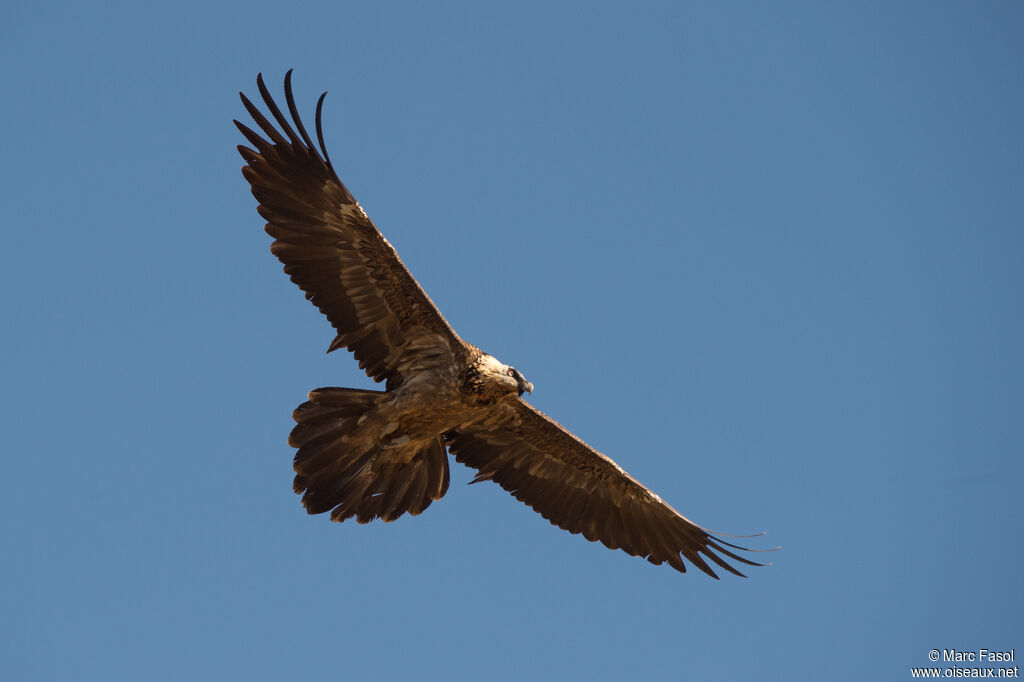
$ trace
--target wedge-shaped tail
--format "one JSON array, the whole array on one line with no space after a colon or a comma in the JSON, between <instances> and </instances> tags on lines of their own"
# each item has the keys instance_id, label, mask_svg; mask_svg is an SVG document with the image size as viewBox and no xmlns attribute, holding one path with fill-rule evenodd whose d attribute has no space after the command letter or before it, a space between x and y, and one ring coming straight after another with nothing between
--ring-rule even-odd
<instances>
[{"instance_id":1,"label":"wedge-shaped tail","mask_svg":"<svg viewBox=\"0 0 1024 682\"><path fill-rule=\"evenodd\" d=\"M320 388L309 393L309 400L298 407L293 414L296 424L289 437L289 445L298 448L294 461L295 477L293 487L296 493L303 494L302 502L308 513L315 514L331 511L331 519L339 522L354 517L361 524L377 518L391 522L405 513L417 515L446 493L449 483L449 471L446 451L438 437L410 456L409 450L391 449L374 444L364 447L349 438L362 416L373 409L385 393L376 391L344 388Z\"/></svg>"},{"instance_id":2,"label":"wedge-shaped tail","mask_svg":"<svg viewBox=\"0 0 1024 682\"><path fill-rule=\"evenodd\" d=\"M271 249L290 277L336 329L330 349L347 348L372 380L384 383L388 392L335 388L317 389L296 411L290 442L297 449L294 486L309 513L331 512L332 520L393 520L405 513L418 514L446 493L449 481L446 446L457 460L479 470L475 481L491 480L562 529L685 573L690 565L717 579L716 569L742 575L734 564L762 566L742 554L752 550L734 545L688 519L612 461L521 398L533 386L518 372L459 338L339 178L327 154L322 127L322 95L315 108L315 142L298 115L288 71L284 83L286 110L276 104L260 75L257 84L267 115L242 94L243 105L253 118L254 128L235 121L250 146L238 146L246 165L242 168L273 241ZM425 423L453 424L440 439L420 430L421 440L410 440ZM421 396L433 394L448 413L442 420ZM451 376L474 378L452 385Z\"/></svg>"}]
</instances>

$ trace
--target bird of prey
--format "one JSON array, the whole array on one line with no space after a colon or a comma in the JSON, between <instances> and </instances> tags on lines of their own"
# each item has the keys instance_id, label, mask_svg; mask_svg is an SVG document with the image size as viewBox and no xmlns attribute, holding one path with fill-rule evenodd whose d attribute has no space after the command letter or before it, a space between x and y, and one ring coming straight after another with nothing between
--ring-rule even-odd
<instances>
[{"instance_id":1,"label":"bird of prey","mask_svg":"<svg viewBox=\"0 0 1024 682\"><path fill-rule=\"evenodd\" d=\"M393 521L407 512L415 516L446 494L449 483L448 450L458 461L478 470L474 482L492 480L561 529L684 572L688 561L717 580L711 564L742 577L727 560L760 567L735 551L753 551L724 541L686 518L613 462L521 398L534 387L520 372L458 336L339 178L325 148L321 118L325 92L318 100L315 117L316 146L299 117L293 96L290 70L283 84L289 117L282 113L259 74L256 82L272 122L241 92L241 100L263 135L238 122L234 123L253 147L237 146L246 164L242 169L273 242L270 248L291 278L334 327L336 335L327 352L346 347L373 381L384 382L384 391L349 388L318 388L294 411L289 443L294 449L294 489L309 514L329 512L332 521Z\"/></svg>"}]
</instances>

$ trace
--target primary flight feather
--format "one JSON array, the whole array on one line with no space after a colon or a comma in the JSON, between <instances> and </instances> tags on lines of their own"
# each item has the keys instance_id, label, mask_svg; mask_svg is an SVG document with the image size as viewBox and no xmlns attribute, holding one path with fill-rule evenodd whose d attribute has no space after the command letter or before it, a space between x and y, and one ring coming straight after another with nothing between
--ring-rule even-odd
<instances>
[{"instance_id":1,"label":"primary flight feather","mask_svg":"<svg viewBox=\"0 0 1024 682\"><path fill-rule=\"evenodd\" d=\"M348 348L371 378L386 385L384 391L343 388L316 388L296 410L289 444L296 448L294 487L309 514L329 512L332 520L393 521L405 513L418 514L446 493L449 482L447 451L479 472L474 481L492 480L561 528L657 564L667 563L685 573L687 561L717 579L712 565L742 576L727 560L759 566L731 550L751 551L717 538L676 511L614 463L521 398L534 388L519 371L460 339L338 177L325 148L321 120L325 92L317 103L315 121L316 145L302 123L293 98L290 70L284 83L288 117L280 110L259 75L256 84L273 122L240 92L241 100L263 135L236 121L236 125L253 147L238 146L246 165L242 168L273 241L271 249L290 277L328 319L337 333L328 350Z\"/></svg>"}]
</instances>

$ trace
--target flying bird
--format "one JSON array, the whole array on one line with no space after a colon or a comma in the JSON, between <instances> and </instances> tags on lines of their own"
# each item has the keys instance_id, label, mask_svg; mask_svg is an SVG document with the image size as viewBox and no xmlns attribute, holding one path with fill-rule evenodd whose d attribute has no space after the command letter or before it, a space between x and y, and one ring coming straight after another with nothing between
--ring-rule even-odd
<instances>
[{"instance_id":1,"label":"flying bird","mask_svg":"<svg viewBox=\"0 0 1024 682\"><path fill-rule=\"evenodd\" d=\"M560 528L685 573L687 561L717 580L712 564L738 576L743 575L726 560L761 567L735 551L755 551L725 541L686 518L616 464L521 398L534 390L522 373L459 337L339 178L327 153L322 128L323 92L317 103L315 116L316 146L300 119L293 95L290 70L283 81L289 117L282 113L259 75L256 82L272 122L241 92L241 100L263 135L235 120L235 124L253 147L237 146L246 164L242 169L273 242L270 250L284 265L284 270L337 331L327 352L346 347L373 381L384 382L384 391L349 388L318 388L294 411L289 443L295 449L293 487L309 514L329 513L332 521L393 521L407 512L415 516L446 494L449 484L448 453L479 472L472 482L492 480Z\"/></svg>"}]
</instances>

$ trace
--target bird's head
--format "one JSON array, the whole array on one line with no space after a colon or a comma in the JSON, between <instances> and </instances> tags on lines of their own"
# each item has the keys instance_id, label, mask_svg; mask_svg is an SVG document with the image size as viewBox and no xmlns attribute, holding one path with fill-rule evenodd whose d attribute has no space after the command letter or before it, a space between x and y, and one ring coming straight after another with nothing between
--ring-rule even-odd
<instances>
[{"instance_id":1,"label":"bird's head","mask_svg":"<svg viewBox=\"0 0 1024 682\"><path fill-rule=\"evenodd\" d=\"M471 380L476 391L482 395L490 397L514 394L520 396L524 393L532 393L533 385L515 368L504 364L492 356L485 353L474 364Z\"/></svg>"}]
</instances>

